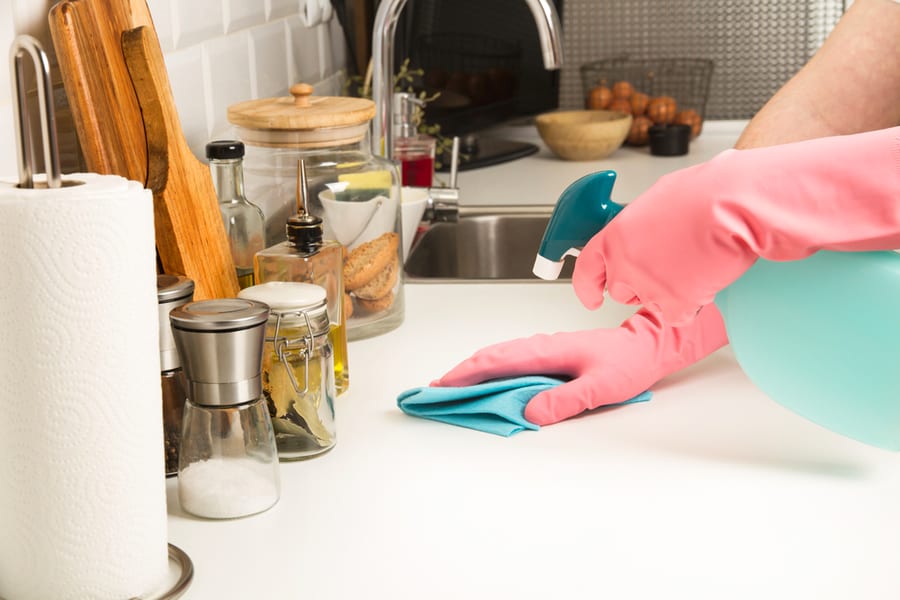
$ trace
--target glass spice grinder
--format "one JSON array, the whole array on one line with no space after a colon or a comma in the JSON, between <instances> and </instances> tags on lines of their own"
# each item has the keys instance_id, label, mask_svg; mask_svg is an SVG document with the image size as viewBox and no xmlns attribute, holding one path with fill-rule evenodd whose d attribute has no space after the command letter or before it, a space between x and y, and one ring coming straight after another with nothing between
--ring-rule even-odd
<instances>
[{"instance_id":1,"label":"glass spice grinder","mask_svg":"<svg viewBox=\"0 0 900 600\"><path fill-rule=\"evenodd\" d=\"M174 309L170 314L173 332L188 383L188 397L184 410L182 436L179 454L178 494L182 509L194 515L209 518L235 518L265 511L276 503L280 494L278 458L272 424L262 395L261 378L262 351L269 308L266 304L242 299L221 299L193 302Z\"/></svg>"},{"instance_id":2,"label":"glass spice grinder","mask_svg":"<svg viewBox=\"0 0 900 600\"><path fill-rule=\"evenodd\" d=\"M178 470L178 451L180 443L183 410L187 394L186 382L170 324L169 314L173 309L192 301L195 283L190 279L182 276L169 274L159 274L157 278L160 359L163 411L165 457L165 471L167 477L176 475Z\"/></svg>"}]
</instances>

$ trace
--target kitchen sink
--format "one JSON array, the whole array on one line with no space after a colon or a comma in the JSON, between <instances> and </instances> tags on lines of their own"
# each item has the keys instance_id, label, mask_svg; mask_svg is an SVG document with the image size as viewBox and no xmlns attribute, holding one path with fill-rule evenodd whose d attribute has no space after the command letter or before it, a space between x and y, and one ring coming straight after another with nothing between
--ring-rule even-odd
<instances>
[{"instance_id":1,"label":"kitchen sink","mask_svg":"<svg viewBox=\"0 0 900 600\"><path fill-rule=\"evenodd\" d=\"M431 224L429 228L414 244L405 265L407 281L416 282L544 282L532 274L535 256L554 206L480 206L476 207L460 207L458 220L454 222L439 222ZM574 261L568 260L560 276L561 280L570 279Z\"/></svg>"}]
</instances>

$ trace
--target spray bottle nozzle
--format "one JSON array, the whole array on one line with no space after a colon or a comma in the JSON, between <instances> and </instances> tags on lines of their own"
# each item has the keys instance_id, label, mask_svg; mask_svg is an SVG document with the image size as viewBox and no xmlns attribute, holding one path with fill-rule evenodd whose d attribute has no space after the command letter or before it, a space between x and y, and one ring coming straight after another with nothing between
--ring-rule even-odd
<instances>
[{"instance_id":1,"label":"spray bottle nozzle","mask_svg":"<svg viewBox=\"0 0 900 600\"><path fill-rule=\"evenodd\" d=\"M571 184L560 195L542 239L532 272L541 279L553 280L559 277L566 256L578 256L582 247L624 208L611 200L611 194L617 173L611 170L606 170L583 176Z\"/></svg>"}]
</instances>

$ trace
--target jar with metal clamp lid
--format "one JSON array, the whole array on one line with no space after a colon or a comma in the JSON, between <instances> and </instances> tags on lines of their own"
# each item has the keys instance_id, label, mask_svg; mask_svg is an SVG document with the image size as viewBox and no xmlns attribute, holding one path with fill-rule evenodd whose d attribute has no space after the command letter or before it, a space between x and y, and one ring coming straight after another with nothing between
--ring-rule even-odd
<instances>
[{"instance_id":1,"label":"jar with metal clamp lid","mask_svg":"<svg viewBox=\"0 0 900 600\"><path fill-rule=\"evenodd\" d=\"M269 282L244 289L238 294L241 298L262 302L271 307L267 325L262 367L262 385L275 433L279 459L284 460L295 460L313 457L330 450L336 442L334 404L335 390L333 352L329 335L329 321L325 289L313 284L290 282Z\"/></svg>"},{"instance_id":2,"label":"jar with metal clamp lid","mask_svg":"<svg viewBox=\"0 0 900 600\"><path fill-rule=\"evenodd\" d=\"M369 142L369 125L375 114L375 103L363 98L313 96L311 85L298 84L291 87L291 96L246 101L229 106L227 115L247 149L244 163L245 187L266 213L268 246L273 246L286 240L286 225L296 209L298 163L304 162L308 183L308 213L322 220L324 240L335 240L345 248L344 279L347 336L349 340L363 339L390 331L401 324L404 316L399 171L392 161L372 154Z\"/></svg>"}]
</instances>

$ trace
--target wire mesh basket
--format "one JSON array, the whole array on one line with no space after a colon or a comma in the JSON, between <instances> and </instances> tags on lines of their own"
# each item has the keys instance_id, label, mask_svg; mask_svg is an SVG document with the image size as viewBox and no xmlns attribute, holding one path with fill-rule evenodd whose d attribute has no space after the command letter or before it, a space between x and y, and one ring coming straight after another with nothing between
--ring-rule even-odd
<instances>
[{"instance_id":1,"label":"wire mesh basket","mask_svg":"<svg viewBox=\"0 0 900 600\"><path fill-rule=\"evenodd\" d=\"M692 108L704 117L713 68L713 60L694 58L677 58L633 59L626 57L616 57L583 64L580 69L584 97L587 98L591 90L600 85L612 86L617 81L629 81L635 89L651 96L672 96L680 109Z\"/></svg>"}]
</instances>

